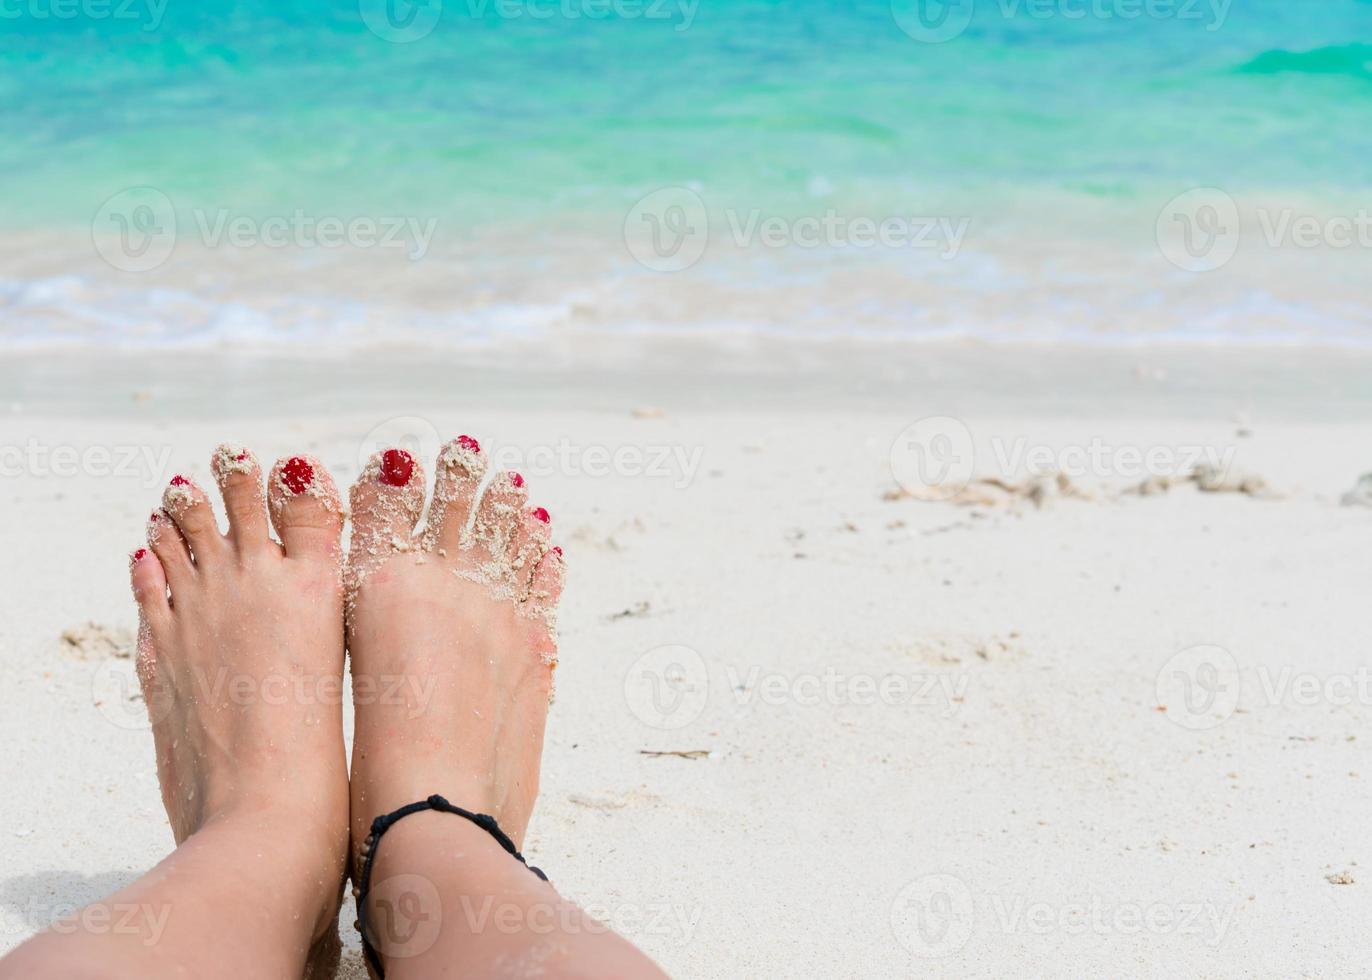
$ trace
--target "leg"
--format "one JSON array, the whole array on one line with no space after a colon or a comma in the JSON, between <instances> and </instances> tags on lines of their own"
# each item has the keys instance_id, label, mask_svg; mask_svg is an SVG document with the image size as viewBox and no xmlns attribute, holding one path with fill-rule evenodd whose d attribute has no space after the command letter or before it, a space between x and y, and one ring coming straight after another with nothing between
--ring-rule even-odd
<instances>
[{"instance_id":1,"label":"leg","mask_svg":"<svg viewBox=\"0 0 1372 980\"><path fill-rule=\"evenodd\" d=\"M507 854L490 836L464 819L448 814L424 813L405 818L384 836L373 871L373 890L369 900L372 931L386 967L386 980L430 980L434 977L538 977L602 980L609 978L664 978L664 974L640 951L575 906Z\"/></svg>"},{"instance_id":2,"label":"leg","mask_svg":"<svg viewBox=\"0 0 1372 980\"><path fill-rule=\"evenodd\" d=\"M498 473L477 504L486 459L475 440L463 436L441 452L429 522L423 536L413 536L424 497L421 468L406 453L394 449L378 456L353 490L354 533L348 573L348 617L356 712L352 789L353 843L359 848L374 817L436 793L467 809L491 814L520 847L537 796L543 735L556 657L551 621L561 589L561 550L549 547L548 512L529 506L518 474ZM390 980L439 976L660 978L664 975L647 957L583 913L504 852L488 834L458 816L421 812L397 823L379 843L367 913Z\"/></svg>"},{"instance_id":3,"label":"leg","mask_svg":"<svg viewBox=\"0 0 1372 980\"><path fill-rule=\"evenodd\" d=\"M151 718L162 794L177 846L174 853L133 885L29 941L0 963L0 978L268 978L276 980L331 976L339 953L335 926L346 862L347 789L341 725L342 619L339 542L342 515L328 474L311 461L297 458L277 464L265 499L257 463L244 449L220 448L213 462L231 524L228 536L221 534L207 498L196 485L178 476L149 524L149 547L135 551L130 569L140 614L139 673ZM268 505L285 547L274 544L267 531Z\"/></svg>"},{"instance_id":4,"label":"leg","mask_svg":"<svg viewBox=\"0 0 1372 980\"><path fill-rule=\"evenodd\" d=\"M174 853L132 885L40 934L0 961L0 978L7 980L59 977L69 980L130 980L264 977L279 980L332 976L328 962L338 958L335 923L342 861L319 844L337 829L324 827L297 806L225 811L187 837Z\"/></svg>"}]
</instances>

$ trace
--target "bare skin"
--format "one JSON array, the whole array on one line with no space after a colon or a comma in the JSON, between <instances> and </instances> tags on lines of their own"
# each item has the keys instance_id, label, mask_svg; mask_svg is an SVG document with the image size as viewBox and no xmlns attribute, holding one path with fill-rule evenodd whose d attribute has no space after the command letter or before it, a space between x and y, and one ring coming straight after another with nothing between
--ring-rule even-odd
<instances>
[{"instance_id":1,"label":"bare skin","mask_svg":"<svg viewBox=\"0 0 1372 980\"><path fill-rule=\"evenodd\" d=\"M81 913L79 928L56 928L31 940L0 963L0 978L49 976L123 978L331 977L339 956L336 923L346 863L348 799L337 679L342 669L341 512L327 472L310 460L277 463L264 500L261 474L251 453L222 446L214 465L229 517L229 533L221 534L207 496L196 484L178 477L149 523L149 547L135 552L130 571L140 615L139 671L151 717L162 796L178 849L136 883ZM284 547L268 535L268 509ZM112 927L120 921L138 925L132 930Z\"/></svg>"},{"instance_id":2,"label":"bare skin","mask_svg":"<svg viewBox=\"0 0 1372 980\"><path fill-rule=\"evenodd\" d=\"M497 472L478 502L487 460L474 439L461 436L440 453L429 520L423 534L413 534L424 497L421 467L398 449L378 456L352 491L353 543L349 561L349 644L354 682L356 719L352 780L352 827L355 863L374 817L437 793L460 807L492 815L521 848L538 790L543 737L557 655L550 622L563 585L561 551L550 548L548 512L529 506L521 477ZM586 915L506 854L487 833L456 816L423 812L396 823L377 847L368 913L389 980L451 976L644 978L665 976L642 953ZM383 696L405 677L404 697Z\"/></svg>"},{"instance_id":3,"label":"bare skin","mask_svg":"<svg viewBox=\"0 0 1372 980\"><path fill-rule=\"evenodd\" d=\"M229 533L221 533L206 494L178 476L148 524L148 547L133 554L130 572L140 615L139 672L151 719L162 795L178 849L130 887L27 942L0 962L0 980L36 977L225 980L331 978L338 965L337 917L349 856L350 822L354 871L372 817L434 794L493 817L521 847L538 789L543 733L557 652L550 627L562 582L561 552L550 547L547 512L527 506L521 479L499 473L477 503L486 457L465 436L442 454L429 523L422 537L412 535L424 498L421 468L397 450L378 457L352 492L356 524L346 578L339 548L343 515L331 477L315 459L295 456L279 461L265 481L251 452L221 446L211 464L229 517ZM476 977L662 978L652 961L558 895L471 823L450 815L422 813L397 823L377 848L368 910L388 978ZM350 802L341 723L345 597L357 720Z\"/></svg>"}]
</instances>

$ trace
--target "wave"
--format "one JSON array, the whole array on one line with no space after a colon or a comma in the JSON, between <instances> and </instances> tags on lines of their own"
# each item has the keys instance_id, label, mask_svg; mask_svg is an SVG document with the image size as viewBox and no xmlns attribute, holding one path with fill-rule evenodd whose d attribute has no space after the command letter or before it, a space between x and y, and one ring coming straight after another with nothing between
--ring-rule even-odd
<instances>
[{"instance_id":1,"label":"wave","mask_svg":"<svg viewBox=\"0 0 1372 980\"><path fill-rule=\"evenodd\" d=\"M1093 311L1062 307L1052 288L1017 290L994 310L967 310L943 320L913 320L898 308L858 323L842 315L780 321L706 309L669 321L643 316L589 317L570 296L539 303L498 302L461 309L425 310L308 295L275 297L269 304L250 300L213 301L176 289L101 289L73 275L26 282L0 279L0 352L131 350L301 352L362 352L398 348L496 353L529 348L574 357L596 351L646 349L656 342L698 342L722 351L755 342L785 343L801 349L837 344L901 346L953 342L1128 347L1167 346L1372 348L1372 331L1345 311L1288 303L1263 294L1240 297L1221 305L1190 305L1179 295L1164 303L1172 314L1147 323L1121 324L1117 309L1129 305L1123 296Z\"/></svg>"},{"instance_id":2,"label":"wave","mask_svg":"<svg viewBox=\"0 0 1372 980\"><path fill-rule=\"evenodd\" d=\"M1285 73L1343 76L1372 79L1372 44L1352 43L1343 45L1327 46L1304 51L1292 51L1284 49L1273 49L1262 53L1237 69L1240 74L1271 75Z\"/></svg>"}]
</instances>

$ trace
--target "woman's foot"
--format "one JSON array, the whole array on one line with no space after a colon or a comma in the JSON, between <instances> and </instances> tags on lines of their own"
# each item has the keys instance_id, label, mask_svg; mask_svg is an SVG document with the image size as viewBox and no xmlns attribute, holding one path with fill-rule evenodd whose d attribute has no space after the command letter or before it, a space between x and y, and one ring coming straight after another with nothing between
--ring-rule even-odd
<instances>
[{"instance_id":1,"label":"woman's foot","mask_svg":"<svg viewBox=\"0 0 1372 980\"><path fill-rule=\"evenodd\" d=\"M217 450L211 465L228 513L229 533L222 534L207 495L190 479L175 477L148 524L148 547L133 553L132 583L140 614L139 671L151 717L163 799L178 846L212 826L217 836L241 842L244 852L224 874L250 876L245 864L275 864L286 890L299 889L294 923L265 924L298 932L299 961L306 976L331 976L338 956L336 920L345 866L348 802L341 719L343 646L340 535L344 515L330 475L310 457L283 458L271 471L265 494L258 463L248 450L228 445ZM268 514L283 544L275 543L268 534Z\"/></svg>"},{"instance_id":2,"label":"woman's foot","mask_svg":"<svg viewBox=\"0 0 1372 980\"><path fill-rule=\"evenodd\" d=\"M497 472L479 496L487 459L475 439L463 435L440 451L429 518L423 534L414 534L426 495L423 468L403 449L378 453L352 490L353 535L348 564L348 633L356 716L352 784L353 843L360 847L374 817L436 793L469 810L491 814L516 843L521 846L538 790L542 743L556 657L552 625L563 572L560 549L550 547L550 518L545 509L529 506L523 479L517 473Z\"/></svg>"},{"instance_id":3,"label":"woman's foot","mask_svg":"<svg viewBox=\"0 0 1372 980\"><path fill-rule=\"evenodd\" d=\"M377 454L352 491L353 538L348 567L348 626L356 715L351 791L354 848L362 847L374 817L436 794L465 809L490 814L520 848L538 790L543 735L556 659L553 618L562 583L562 554L550 544L548 511L530 506L519 474L497 472L479 495L487 461L476 441L463 435L440 451L429 519L422 535L413 534L425 497L421 466L401 449ZM425 980L437 976L663 979L653 963L515 861L486 832L458 816L422 811L398 821L375 847L367 903L368 936L392 980ZM364 856L354 850L355 869Z\"/></svg>"},{"instance_id":4,"label":"woman's foot","mask_svg":"<svg viewBox=\"0 0 1372 980\"><path fill-rule=\"evenodd\" d=\"M424 474L410 455L396 448L377 455L353 488L353 547L348 554L348 635L357 719L353 747L353 844L362 847L373 818L432 795L494 818L520 848L535 800L557 649L552 616L563 587L563 554L549 544L549 517L544 509L529 505L521 476L498 471L479 495L487 464L481 447L465 434L439 452L432 505L423 535L413 534L424 500ZM386 969L387 980L424 980L438 976L664 979L654 963L514 861L486 832L458 816L423 811L397 822L375 848L366 903L368 936ZM355 868L365 856L354 849Z\"/></svg>"}]
</instances>

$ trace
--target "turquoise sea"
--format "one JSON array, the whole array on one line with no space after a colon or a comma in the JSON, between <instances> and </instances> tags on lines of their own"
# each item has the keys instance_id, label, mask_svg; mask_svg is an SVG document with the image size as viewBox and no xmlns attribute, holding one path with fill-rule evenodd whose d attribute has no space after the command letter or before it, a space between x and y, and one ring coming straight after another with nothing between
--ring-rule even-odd
<instances>
[{"instance_id":1,"label":"turquoise sea","mask_svg":"<svg viewBox=\"0 0 1372 980\"><path fill-rule=\"evenodd\" d=\"M1372 234L1346 248L1330 225L1372 209L1372 4L1366 0L786 0L355 0L351 3L295 0L0 0L0 344L285 342L319 340L495 343L549 333L687 331L817 337L1189 338L1360 343L1372 335L1357 289L1372 278ZM1217 188L1236 203L1244 236L1236 259L1199 272L1169 260L1156 219L1191 188ZM175 251L151 269L111 266L91 236L165 230L174 223ZM693 232L704 214L711 245L683 270L645 263L625 236ZM861 244L864 225L912 218L945 248ZM645 217L633 208L660 187L686 194ZM1318 240L1303 246L1288 226L1293 216L1318 222ZM1215 231L1205 201L1178 230ZM345 246L317 240L323 219L346 226ZM378 248L368 228L379 221L403 247Z\"/></svg>"}]
</instances>

